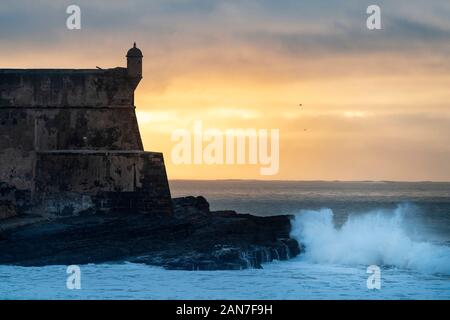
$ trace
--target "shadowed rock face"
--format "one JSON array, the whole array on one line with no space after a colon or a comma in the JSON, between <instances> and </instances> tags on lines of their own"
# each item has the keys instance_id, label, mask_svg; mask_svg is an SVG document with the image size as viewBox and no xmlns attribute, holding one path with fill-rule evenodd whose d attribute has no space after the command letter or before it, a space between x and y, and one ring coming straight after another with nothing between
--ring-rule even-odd
<instances>
[{"instance_id":1,"label":"shadowed rock face","mask_svg":"<svg viewBox=\"0 0 450 320\"><path fill-rule=\"evenodd\" d=\"M168 269L193 270L231 270L249 268L260 268L262 263L274 260L285 260L300 254L300 247L295 240L289 239L290 223L290 216L259 217L239 214L233 211L223 211L211 212L207 201L202 196L173 199L174 215L158 214L153 215L134 213L85 214L78 216L37 223L0 231L0 264L8 264L28 266L37 266L59 264L63 265L125 261L161 266Z\"/></svg>"}]
</instances>

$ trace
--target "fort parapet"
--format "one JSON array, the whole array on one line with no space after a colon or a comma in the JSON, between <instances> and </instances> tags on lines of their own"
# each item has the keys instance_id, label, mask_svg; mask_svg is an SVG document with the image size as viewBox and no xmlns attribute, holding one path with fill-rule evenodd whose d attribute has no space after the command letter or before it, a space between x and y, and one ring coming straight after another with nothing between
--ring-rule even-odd
<instances>
[{"instance_id":1,"label":"fort parapet","mask_svg":"<svg viewBox=\"0 0 450 320\"><path fill-rule=\"evenodd\" d=\"M144 151L135 111L134 92L142 77L142 53L135 45L127 53L127 68L97 69L0 69L0 204L17 214L26 213L41 213L57 215L68 215L90 210L129 210L153 213L158 212L171 213L171 197L162 153Z\"/></svg>"}]
</instances>

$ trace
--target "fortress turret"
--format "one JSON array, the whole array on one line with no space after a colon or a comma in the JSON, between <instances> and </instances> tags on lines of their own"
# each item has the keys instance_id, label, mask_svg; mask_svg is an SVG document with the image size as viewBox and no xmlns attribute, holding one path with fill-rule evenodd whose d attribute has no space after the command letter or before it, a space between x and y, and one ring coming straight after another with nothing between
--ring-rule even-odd
<instances>
[{"instance_id":1,"label":"fortress turret","mask_svg":"<svg viewBox=\"0 0 450 320\"><path fill-rule=\"evenodd\" d=\"M130 77L137 78L142 78L142 60L143 56L141 51L140 49L136 47L136 43L135 42L132 48L128 50L126 57L127 57L127 66L128 74Z\"/></svg>"}]
</instances>

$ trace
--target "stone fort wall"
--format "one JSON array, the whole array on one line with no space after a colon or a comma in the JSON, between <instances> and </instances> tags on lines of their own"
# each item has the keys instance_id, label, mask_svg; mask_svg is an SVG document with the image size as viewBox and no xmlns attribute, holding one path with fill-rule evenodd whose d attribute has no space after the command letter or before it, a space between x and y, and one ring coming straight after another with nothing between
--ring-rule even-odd
<instances>
[{"instance_id":1,"label":"stone fort wall","mask_svg":"<svg viewBox=\"0 0 450 320\"><path fill-rule=\"evenodd\" d=\"M30 197L28 202L22 199L24 212L36 207L53 213L70 212L74 213L87 209L87 203L91 208L114 209L127 207L151 212L151 207L162 206L162 211L170 212L170 193L162 154L144 152L135 113L134 91L140 80L129 76L126 67L105 70L39 69L30 70L14 69L0 69L0 182L8 184ZM83 205L77 207L76 202L68 199L84 199ZM108 194L115 199L125 198L121 201L108 201Z\"/></svg>"}]
</instances>

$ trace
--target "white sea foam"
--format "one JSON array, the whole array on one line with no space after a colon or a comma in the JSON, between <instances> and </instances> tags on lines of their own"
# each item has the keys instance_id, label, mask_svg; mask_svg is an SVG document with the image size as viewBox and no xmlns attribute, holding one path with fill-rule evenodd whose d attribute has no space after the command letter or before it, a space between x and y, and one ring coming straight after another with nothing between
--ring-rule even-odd
<instances>
[{"instance_id":1,"label":"white sea foam","mask_svg":"<svg viewBox=\"0 0 450 320\"><path fill-rule=\"evenodd\" d=\"M302 258L310 262L353 265L369 265L392 266L420 271L420 272L450 275L450 247L443 245L439 245L428 242L417 240L412 235L408 215L412 208L405 203L392 210L378 210L369 212L365 214L351 215L341 227L337 228L333 222L333 213L331 209L324 209L316 211L304 210L297 214L292 221L292 227L291 236L297 240L305 246L305 252Z\"/></svg>"}]
</instances>

